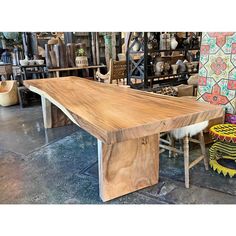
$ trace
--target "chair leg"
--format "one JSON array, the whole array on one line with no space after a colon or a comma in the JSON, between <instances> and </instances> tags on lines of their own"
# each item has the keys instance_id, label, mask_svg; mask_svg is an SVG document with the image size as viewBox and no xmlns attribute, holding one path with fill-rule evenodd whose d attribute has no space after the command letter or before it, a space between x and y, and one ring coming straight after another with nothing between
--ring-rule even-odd
<instances>
[{"instance_id":1,"label":"chair leg","mask_svg":"<svg viewBox=\"0 0 236 236\"><path fill-rule=\"evenodd\" d=\"M188 188L189 188L189 137L187 136L185 136L183 142L184 140L184 163L185 179L185 187Z\"/></svg>"},{"instance_id":2,"label":"chair leg","mask_svg":"<svg viewBox=\"0 0 236 236\"><path fill-rule=\"evenodd\" d=\"M174 148L175 146L175 141L172 135L170 134L168 134L169 142L170 142L170 146ZM169 157L173 157L171 156L175 157L176 156L176 152L174 151L169 150Z\"/></svg>"},{"instance_id":3,"label":"chair leg","mask_svg":"<svg viewBox=\"0 0 236 236\"><path fill-rule=\"evenodd\" d=\"M202 130L199 134L199 138L202 155L204 156L204 161L205 169L208 170L209 170L209 162L205 147L205 144L203 132Z\"/></svg>"},{"instance_id":4,"label":"chair leg","mask_svg":"<svg viewBox=\"0 0 236 236\"><path fill-rule=\"evenodd\" d=\"M183 140L181 138L179 141L180 147L180 151L184 152L183 151Z\"/></svg>"}]
</instances>

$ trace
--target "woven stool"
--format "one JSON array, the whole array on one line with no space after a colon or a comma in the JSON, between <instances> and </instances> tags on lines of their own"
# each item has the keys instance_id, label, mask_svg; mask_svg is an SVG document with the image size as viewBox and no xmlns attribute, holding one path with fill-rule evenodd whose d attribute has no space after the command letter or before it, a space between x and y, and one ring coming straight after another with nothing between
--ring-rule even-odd
<instances>
[{"instance_id":1,"label":"woven stool","mask_svg":"<svg viewBox=\"0 0 236 236\"><path fill-rule=\"evenodd\" d=\"M213 170L218 172L219 174L222 173L225 177L227 174L231 177L233 177L236 173L236 125L232 124L221 124L211 127L209 132L215 142L209 150L210 156L210 165Z\"/></svg>"}]
</instances>

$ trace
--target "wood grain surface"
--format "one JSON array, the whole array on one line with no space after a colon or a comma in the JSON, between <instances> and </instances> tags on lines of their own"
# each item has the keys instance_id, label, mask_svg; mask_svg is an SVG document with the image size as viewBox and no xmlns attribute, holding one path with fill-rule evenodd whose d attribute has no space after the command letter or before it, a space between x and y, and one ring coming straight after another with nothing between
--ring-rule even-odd
<instances>
[{"instance_id":1,"label":"wood grain surface","mask_svg":"<svg viewBox=\"0 0 236 236\"><path fill-rule=\"evenodd\" d=\"M25 86L34 91L44 96L52 102L55 101L69 113L70 113L78 125L103 142L109 144L156 134L176 128L223 116L223 109L219 106L211 105L187 99L173 97L144 92L96 82L77 77L70 77L34 80L30 80L24 81Z\"/></svg>"},{"instance_id":2,"label":"wood grain surface","mask_svg":"<svg viewBox=\"0 0 236 236\"><path fill-rule=\"evenodd\" d=\"M135 139L108 145L100 142L98 144L99 175L99 182L100 196L104 202L126 194L158 183L159 173L159 149L158 145L159 141L159 135L157 134L151 136Z\"/></svg>"}]
</instances>

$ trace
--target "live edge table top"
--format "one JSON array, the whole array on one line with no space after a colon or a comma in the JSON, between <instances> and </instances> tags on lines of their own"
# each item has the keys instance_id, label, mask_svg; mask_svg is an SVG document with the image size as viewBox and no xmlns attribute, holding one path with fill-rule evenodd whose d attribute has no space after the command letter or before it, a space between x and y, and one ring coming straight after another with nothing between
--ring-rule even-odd
<instances>
[{"instance_id":1,"label":"live edge table top","mask_svg":"<svg viewBox=\"0 0 236 236\"><path fill-rule=\"evenodd\" d=\"M63 110L66 114L71 116L76 124L103 142L109 144L151 135L177 128L223 116L223 110L220 106L210 105L206 103L198 102L194 100L160 95L117 86L93 81L77 77L71 76L69 77L44 79L36 80L30 80L24 81L25 86L31 90L43 96Z\"/></svg>"}]
</instances>

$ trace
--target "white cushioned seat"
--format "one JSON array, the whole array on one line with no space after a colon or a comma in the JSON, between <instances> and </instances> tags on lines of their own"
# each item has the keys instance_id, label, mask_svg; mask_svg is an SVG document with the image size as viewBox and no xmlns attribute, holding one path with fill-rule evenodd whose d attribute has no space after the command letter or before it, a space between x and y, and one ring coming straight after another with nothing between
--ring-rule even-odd
<instances>
[{"instance_id":1,"label":"white cushioned seat","mask_svg":"<svg viewBox=\"0 0 236 236\"><path fill-rule=\"evenodd\" d=\"M190 136L191 137L199 133L207 127L209 122L207 121L205 121L203 122L191 125L176 129L171 131L171 135L173 135L175 139L182 139L186 136Z\"/></svg>"}]
</instances>

